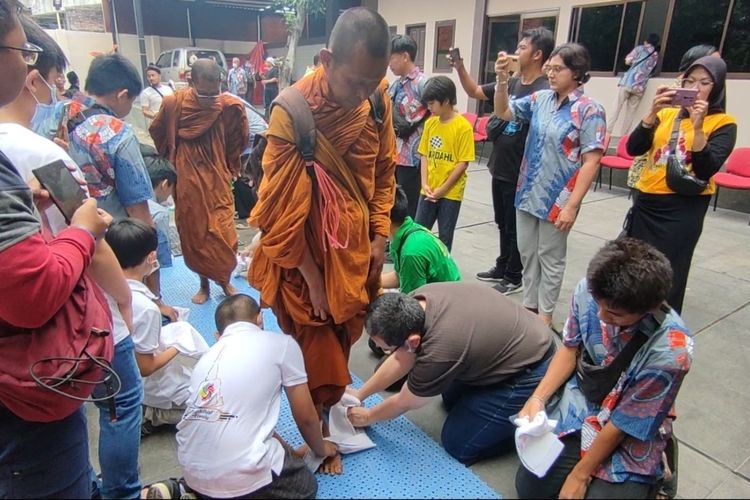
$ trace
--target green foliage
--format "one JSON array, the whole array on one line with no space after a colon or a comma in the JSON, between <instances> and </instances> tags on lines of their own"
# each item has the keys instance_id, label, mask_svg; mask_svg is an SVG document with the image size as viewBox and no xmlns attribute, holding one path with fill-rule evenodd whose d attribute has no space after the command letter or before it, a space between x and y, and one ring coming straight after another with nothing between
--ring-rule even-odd
<instances>
[{"instance_id":1,"label":"green foliage","mask_svg":"<svg viewBox=\"0 0 750 500\"><path fill-rule=\"evenodd\" d=\"M298 22L297 17L296 18L298 9L302 10L309 15L314 14L320 14L325 12L326 0L275 0L273 6L277 10L281 10L283 14L286 23L289 29L293 29Z\"/></svg>"}]
</instances>

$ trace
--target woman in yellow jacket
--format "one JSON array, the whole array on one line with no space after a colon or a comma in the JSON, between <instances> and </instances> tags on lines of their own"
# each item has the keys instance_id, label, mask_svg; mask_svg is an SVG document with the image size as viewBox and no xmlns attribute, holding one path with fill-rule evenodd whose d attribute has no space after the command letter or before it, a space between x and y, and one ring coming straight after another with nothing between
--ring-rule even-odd
<instances>
[{"instance_id":1,"label":"woman in yellow jacket","mask_svg":"<svg viewBox=\"0 0 750 500\"><path fill-rule=\"evenodd\" d=\"M699 59L688 68L682 81L682 88L698 88L698 95L692 106L679 108L670 106L676 93L675 89L664 86L658 89L649 112L631 134L627 144L628 153L634 156L647 154L648 158L636 187L638 191L627 226L628 235L649 242L665 254L672 264L674 274L673 285L668 302L676 311L681 312L693 252L702 232L703 222L715 186L712 176L719 171L735 145L737 130L736 119L725 112L725 83L727 68L722 58L708 56ZM679 133L675 148L676 155L682 165L695 177L709 183L700 194L692 196L675 193L667 184L667 158L670 152L670 140L676 120L680 120Z\"/></svg>"}]
</instances>

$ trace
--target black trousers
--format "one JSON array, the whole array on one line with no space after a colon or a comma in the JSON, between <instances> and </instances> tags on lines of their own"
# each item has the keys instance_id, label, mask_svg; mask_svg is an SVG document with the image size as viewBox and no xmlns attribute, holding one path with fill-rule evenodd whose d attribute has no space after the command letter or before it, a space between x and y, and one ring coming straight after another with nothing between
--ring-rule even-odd
<instances>
[{"instance_id":1,"label":"black trousers","mask_svg":"<svg viewBox=\"0 0 750 500\"><path fill-rule=\"evenodd\" d=\"M494 212L494 219L499 230L500 240L500 254L496 260L496 268L500 271L504 271L503 276L506 280L516 284L521 282L523 267L517 243L516 216L516 210L514 205L516 190L516 185L492 178L492 197Z\"/></svg>"},{"instance_id":2,"label":"black trousers","mask_svg":"<svg viewBox=\"0 0 750 500\"><path fill-rule=\"evenodd\" d=\"M567 477L580 459L580 451L581 441L580 432L562 438L564 449L554 464L543 478L539 478L520 465L516 475L516 488L520 499L533 498L553 499L558 498L559 493ZM631 482L619 483L610 483L595 477L591 482L586 493L586 498L617 499L643 499L654 498L656 486L654 485Z\"/></svg>"},{"instance_id":3,"label":"black trousers","mask_svg":"<svg viewBox=\"0 0 750 500\"><path fill-rule=\"evenodd\" d=\"M408 215L414 219L416 215L421 187L421 175L419 166L415 167L398 165L396 169L396 183L401 186L405 193L408 201Z\"/></svg>"},{"instance_id":4,"label":"black trousers","mask_svg":"<svg viewBox=\"0 0 750 500\"><path fill-rule=\"evenodd\" d=\"M644 193L637 193L632 210L632 216L627 234L651 244L664 254L670 261L673 271L673 285L668 298L668 304L681 314L693 253L702 233L703 223L710 201L710 196L659 195Z\"/></svg>"},{"instance_id":5,"label":"black trousers","mask_svg":"<svg viewBox=\"0 0 750 500\"><path fill-rule=\"evenodd\" d=\"M251 211L257 201L256 195L252 187L251 187L245 182L238 180L234 185L234 191L235 206L238 218L243 220L248 218Z\"/></svg>"}]
</instances>

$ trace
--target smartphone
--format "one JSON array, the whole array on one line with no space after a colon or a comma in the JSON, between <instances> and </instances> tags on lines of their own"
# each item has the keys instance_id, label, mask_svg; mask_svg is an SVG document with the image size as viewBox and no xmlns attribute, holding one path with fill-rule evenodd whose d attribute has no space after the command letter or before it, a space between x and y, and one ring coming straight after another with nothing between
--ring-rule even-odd
<instances>
[{"instance_id":1,"label":"smartphone","mask_svg":"<svg viewBox=\"0 0 750 500\"><path fill-rule=\"evenodd\" d=\"M80 185L62 160L58 160L54 162L32 170L33 175L37 178L43 188L49 192L51 200L57 207L63 215L69 225L75 211L85 202L86 196Z\"/></svg>"},{"instance_id":2,"label":"smartphone","mask_svg":"<svg viewBox=\"0 0 750 500\"><path fill-rule=\"evenodd\" d=\"M520 69L519 56L517 55L507 55L507 57L509 61L508 68L508 72L511 73L516 73L521 70Z\"/></svg>"},{"instance_id":3,"label":"smartphone","mask_svg":"<svg viewBox=\"0 0 750 500\"><path fill-rule=\"evenodd\" d=\"M698 93L698 89L688 88L676 88L675 91L676 92L671 102L671 106L688 107L692 106L695 102L697 98Z\"/></svg>"},{"instance_id":4,"label":"smartphone","mask_svg":"<svg viewBox=\"0 0 750 500\"><path fill-rule=\"evenodd\" d=\"M460 50L459 48L455 47L451 48L449 52L449 56L452 61L457 61L461 59Z\"/></svg>"}]
</instances>

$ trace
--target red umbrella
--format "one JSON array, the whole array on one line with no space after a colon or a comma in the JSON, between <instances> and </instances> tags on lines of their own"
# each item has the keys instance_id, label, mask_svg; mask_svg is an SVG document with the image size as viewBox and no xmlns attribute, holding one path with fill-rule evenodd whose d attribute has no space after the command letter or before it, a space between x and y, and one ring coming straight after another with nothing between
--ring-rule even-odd
<instances>
[{"instance_id":1,"label":"red umbrella","mask_svg":"<svg viewBox=\"0 0 750 500\"><path fill-rule=\"evenodd\" d=\"M264 69L265 57L264 43L260 40L258 40L257 44L250 53L248 57L254 72L259 73ZM260 83L256 81L253 91L252 104L257 105L263 105L263 87Z\"/></svg>"}]
</instances>

